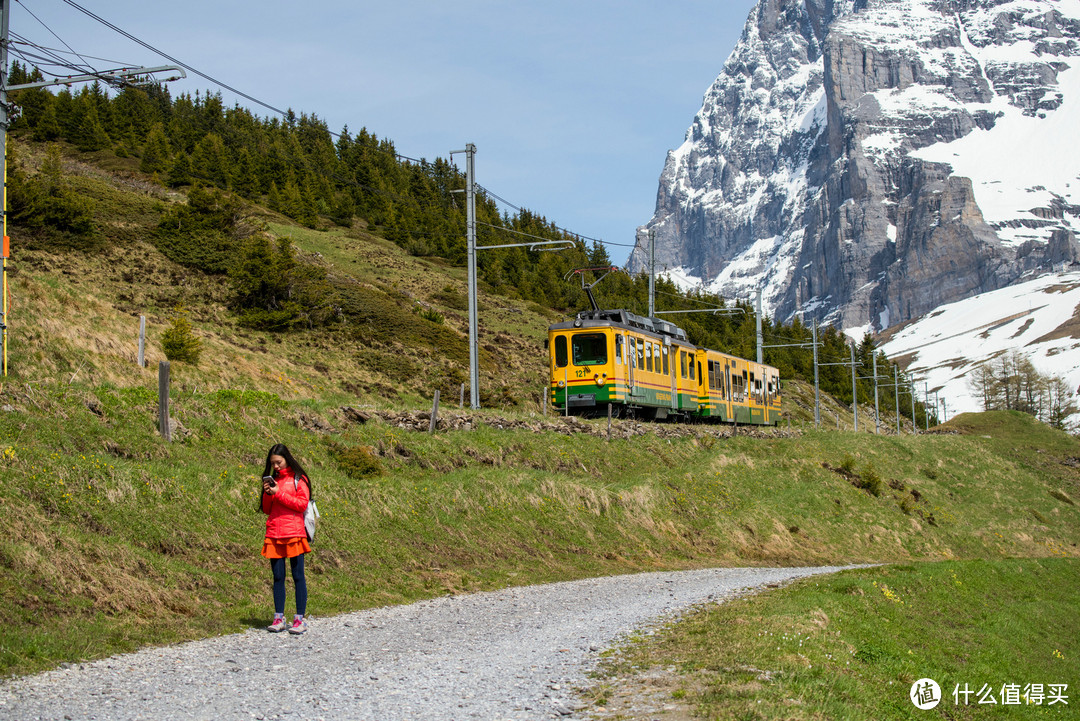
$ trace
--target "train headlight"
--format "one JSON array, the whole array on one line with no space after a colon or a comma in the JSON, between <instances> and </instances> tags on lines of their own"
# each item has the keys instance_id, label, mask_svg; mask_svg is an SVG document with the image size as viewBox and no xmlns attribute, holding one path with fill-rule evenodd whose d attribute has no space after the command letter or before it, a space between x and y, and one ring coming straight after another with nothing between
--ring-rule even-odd
<instances>
[{"instance_id":1,"label":"train headlight","mask_svg":"<svg viewBox=\"0 0 1080 721\"><path fill-rule=\"evenodd\" d=\"M566 382L563 380L561 380L557 382L558 387L562 388L566 386Z\"/></svg>"},{"instance_id":2,"label":"train headlight","mask_svg":"<svg viewBox=\"0 0 1080 721\"><path fill-rule=\"evenodd\" d=\"M601 375L594 375L594 380L597 386L601 386L605 385L606 381L606 373Z\"/></svg>"}]
</instances>

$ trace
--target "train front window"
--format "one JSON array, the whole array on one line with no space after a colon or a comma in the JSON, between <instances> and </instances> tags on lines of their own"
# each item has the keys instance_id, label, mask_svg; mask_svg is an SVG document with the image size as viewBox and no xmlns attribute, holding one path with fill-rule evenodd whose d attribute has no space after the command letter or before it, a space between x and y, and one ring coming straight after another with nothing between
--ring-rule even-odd
<instances>
[{"instance_id":1,"label":"train front window","mask_svg":"<svg viewBox=\"0 0 1080 721\"><path fill-rule=\"evenodd\" d=\"M555 359L556 367L562 368L567 366L568 359L567 350L566 337L560 335L555 338L554 349L555 347Z\"/></svg>"},{"instance_id":2,"label":"train front window","mask_svg":"<svg viewBox=\"0 0 1080 721\"><path fill-rule=\"evenodd\" d=\"M573 335L572 340L573 363L578 366L587 365L602 365L607 363L607 347L606 336L601 333L582 333Z\"/></svg>"}]
</instances>

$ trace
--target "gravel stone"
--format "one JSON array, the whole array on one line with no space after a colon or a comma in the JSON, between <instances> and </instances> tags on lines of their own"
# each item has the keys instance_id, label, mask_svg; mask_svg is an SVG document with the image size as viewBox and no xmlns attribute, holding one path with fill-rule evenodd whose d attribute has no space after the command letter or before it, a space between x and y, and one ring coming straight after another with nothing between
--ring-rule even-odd
<instances>
[{"instance_id":1,"label":"gravel stone","mask_svg":"<svg viewBox=\"0 0 1080 721\"><path fill-rule=\"evenodd\" d=\"M589 685L586 674L595 666L599 652L633 631L644 631L696 605L719 601L804 576L836 572L840 567L811 568L733 568L607 577L450 597L311 620L305 635L271 634L262 629L69 665L35 676L4 680L0 686L0 719L35 720L285 719L446 721L450 719L512 720L566 718L580 711L573 689Z\"/></svg>"}]
</instances>

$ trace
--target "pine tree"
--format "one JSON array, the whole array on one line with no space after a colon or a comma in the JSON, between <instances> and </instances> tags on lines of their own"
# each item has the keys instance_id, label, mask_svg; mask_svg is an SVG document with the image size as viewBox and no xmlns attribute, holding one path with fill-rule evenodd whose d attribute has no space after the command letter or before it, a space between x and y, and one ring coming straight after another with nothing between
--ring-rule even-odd
<instances>
[{"instance_id":1,"label":"pine tree","mask_svg":"<svg viewBox=\"0 0 1080 721\"><path fill-rule=\"evenodd\" d=\"M180 152L176 157L169 169L168 180L168 184L172 187L177 187L191 184L192 180L192 174L191 161L186 153Z\"/></svg>"},{"instance_id":2,"label":"pine tree","mask_svg":"<svg viewBox=\"0 0 1080 721\"><path fill-rule=\"evenodd\" d=\"M74 141L79 150L85 152L101 151L111 144L111 140L106 132L99 116L97 108L92 100L88 99L82 102L81 119Z\"/></svg>"},{"instance_id":3,"label":"pine tree","mask_svg":"<svg viewBox=\"0 0 1080 721\"><path fill-rule=\"evenodd\" d=\"M187 317L187 311L181 306L177 306L174 311L171 327L162 334L162 348L168 360L198 365L202 350L202 341L195 335L191 324Z\"/></svg>"},{"instance_id":4,"label":"pine tree","mask_svg":"<svg viewBox=\"0 0 1080 721\"><path fill-rule=\"evenodd\" d=\"M272 211L285 214L282 196L275 181L271 183L268 193L267 206Z\"/></svg>"},{"instance_id":5,"label":"pine tree","mask_svg":"<svg viewBox=\"0 0 1080 721\"><path fill-rule=\"evenodd\" d=\"M259 192L259 182L254 170L254 164L250 153L246 147L242 147L237 155L237 159L233 164L230 184L235 191L243 197L250 199L255 198Z\"/></svg>"},{"instance_id":6,"label":"pine tree","mask_svg":"<svg viewBox=\"0 0 1080 721\"><path fill-rule=\"evenodd\" d=\"M170 154L167 140L162 123L157 123L151 129L146 139L140 164L140 171L147 173L154 173L163 172L169 168L169 160Z\"/></svg>"},{"instance_id":7,"label":"pine tree","mask_svg":"<svg viewBox=\"0 0 1080 721\"><path fill-rule=\"evenodd\" d=\"M209 133L197 144L191 159L192 175L194 177L222 188L226 188L228 184L228 175L226 169L225 149L222 139L216 133Z\"/></svg>"},{"instance_id":8,"label":"pine tree","mask_svg":"<svg viewBox=\"0 0 1080 721\"><path fill-rule=\"evenodd\" d=\"M32 136L34 140L41 142L51 142L60 138L62 133L61 127L57 117L56 108L56 104L51 95L47 95L48 100L43 103L42 110L37 122L33 127Z\"/></svg>"},{"instance_id":9,"label":"pine tree","mask_svg":"<svg viewBox=\"0 0 1080 721\"><path fill-rule=\"evenodd\" d=\"M282 212L286 215L294 219L299 219L303 214L303 203L299 189L295 183L290 179L286 183L282 191L281 203L282 207Z\"/></svg>"}]
</instances>

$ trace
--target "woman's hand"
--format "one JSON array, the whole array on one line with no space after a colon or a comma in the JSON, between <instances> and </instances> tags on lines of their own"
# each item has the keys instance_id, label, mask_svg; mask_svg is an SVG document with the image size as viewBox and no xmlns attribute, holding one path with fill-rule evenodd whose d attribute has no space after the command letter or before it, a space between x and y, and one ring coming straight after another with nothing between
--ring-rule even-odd
<instances>
[{"instance_id":1,"label":"woman's hand","mask_svg":"<svg viewBox=\"0 0 1080 721\"><path fill-rule=\"evenodd\" d=\"M271 481L263 481L263 491L264 493L272 496L277 494L278 488L277 483L271 483Z\"/></svg>"}]
</instances>

